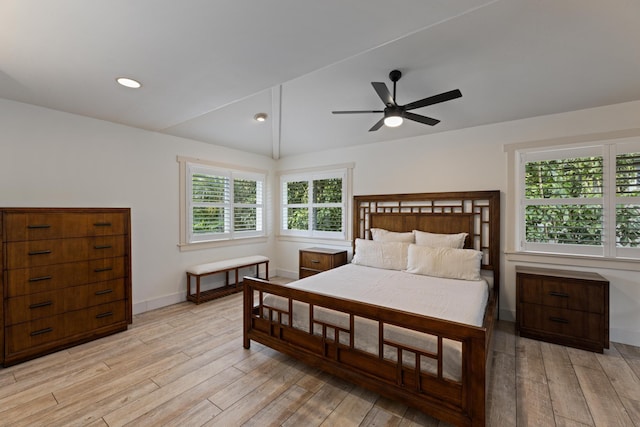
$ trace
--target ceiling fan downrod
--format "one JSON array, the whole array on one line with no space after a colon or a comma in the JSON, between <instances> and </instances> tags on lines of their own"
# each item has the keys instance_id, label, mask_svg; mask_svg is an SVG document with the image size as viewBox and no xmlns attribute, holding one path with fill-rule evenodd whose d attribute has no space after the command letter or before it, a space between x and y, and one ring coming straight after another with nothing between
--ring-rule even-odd
<instances>
[{"instance_id":1,"label":"ceiling fan downrod","mask_svg":"<svg viewBox=\"0 0 640 427\"><path fill-rule=\"evenodd\" d=\"M400 79L402 75L401 71L397 70L392 70L389 74L390 79L393 83L393 100L397 105L396 92L396 82Z\"/></svg>"}]
</instances>

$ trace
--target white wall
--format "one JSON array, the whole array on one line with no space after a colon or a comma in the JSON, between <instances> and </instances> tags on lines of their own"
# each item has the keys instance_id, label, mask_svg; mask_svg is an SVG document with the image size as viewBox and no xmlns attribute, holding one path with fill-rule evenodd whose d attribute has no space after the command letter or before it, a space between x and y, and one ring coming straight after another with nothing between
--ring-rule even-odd
<instances>
[{"instance_id":1,"label":"white wall","mask_svg":"<svg viewBox=\"0 0 640 427\"><path fill-rule=\"evenodd\" d=\"M179 230L178 181L177 155L204 159L268 170L274 169L274 161L269 158L189 140L164 135L52 110L0 99L0 205L6 207L130 207L132 216L132 268L134 313L185 300L186 291L185 267L193 264L232 257L259 254L274 257L273 238L264 243L182 252L177 247Z\"/></svg>"},{"instance_id":2,"label":"white wall","mask_svg":"<svg viewBox=\"0 0 640 427\"><path fill-rule=\"evenodd\" d=\"M503 147L508 144L638 128L640 124L640 101L623 104L490 125L408 139L284 158L279 161L278 169L283 170L334 164L336 159L345 162L355 162L353 190L355 195L420 192L479 190L500 190L502 194L502 219L507 217L507 158ZM640 346L640 272L605 268L573 267L590 271L597 271L610 281L611 333L612 340ZM539 260L511 261L502 256L501 318L515 320L515 265L536 262L540 266ZM278 240L279 270L290 275L297 270L297 250L315 243ZM503 249L508 247L506 239L513 236L506 227L506 221L502 221ZM392 129L380 130L392 134Z\"/></svg>"}]
</instances>

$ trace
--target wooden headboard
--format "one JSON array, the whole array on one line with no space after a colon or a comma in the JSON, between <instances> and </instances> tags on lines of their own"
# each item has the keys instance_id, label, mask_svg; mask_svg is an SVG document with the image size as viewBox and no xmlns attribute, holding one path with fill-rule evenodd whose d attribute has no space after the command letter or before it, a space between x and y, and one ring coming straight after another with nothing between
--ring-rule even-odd
<instances>
[{"instance_id":1,"label":"wooden headboard","mask_svg":"<svg viewBox=\"0 0 640 427\"><path fill-rule=\"evenodd\" d=\"M482 268L486 270L492 270L494 274L494 291L499 291L500 263L500 191L472 191L465 192L421 193L388 195L354 196L353 238L370 239L370 228L382 228L390 231L403 232L415 230L446 234L465 232L469 234L464 247L483 251Z\"/></svg>"}]
</instances>

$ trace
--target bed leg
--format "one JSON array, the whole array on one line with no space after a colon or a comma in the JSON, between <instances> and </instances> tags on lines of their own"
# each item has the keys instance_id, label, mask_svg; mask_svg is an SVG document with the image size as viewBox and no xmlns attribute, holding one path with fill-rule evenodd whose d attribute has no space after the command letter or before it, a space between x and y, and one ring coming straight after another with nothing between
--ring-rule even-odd
<instances>
[{"instance_id":1,"label":"bed leg","mask_svg":"<svg viewBox=\"0 0 640 427\"><path fill-rule=\"evenodd\" d=\"M245 283L243 291L243 346L246 350L250 348L250 340L248 337L248 333L251 323L251 314L253 303L253 288Z\"/></svg>"}]
</instances>

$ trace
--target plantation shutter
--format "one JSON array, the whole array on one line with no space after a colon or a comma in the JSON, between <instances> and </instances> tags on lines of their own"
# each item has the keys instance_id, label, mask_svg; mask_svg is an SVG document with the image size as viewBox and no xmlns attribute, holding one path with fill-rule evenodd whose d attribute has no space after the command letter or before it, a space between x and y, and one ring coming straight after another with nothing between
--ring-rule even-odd
<instances>
[{"instance_id":1,"label":"plantation shutter","mask_svg":"<svg viewBox=\"0 0 640 427\"><path fill-rule=\"evenodd\" d=\"M233 232L245 235L252 234L261 234L263 230L263 222L264 177L251 174L233 173L233 201Z\"/></svg>"},{"instance_id":2,"label":"plantation shutter","mask_svg":"<svg viewBox=\"0 0 640 427\"><path fill-rule=\"evenodd\" d=\"M191 221L190 225L192 240L206 240L215 237L219 238L230 233L231 227L230 209L231 195L231 177L229 172L221 171L195 166L191 166L191 207Z\"/></svg>"},{"instance_id":3,"label":"plantation shutter","mask_svg":"<svg viewBox=\"0 0 640 427\"><path fill-rule=\"evenodd\" d=\"M616 203L615 207L616 229L616 248L640 248L640 151L617 154L616 159L615 177L616 183Z\"/></svg>"},{"instance_id":4,"label":"plantation shutter","mask_svg":"<svg viewBox=\"0 0 640 427\"><path fill-rule=\"evenodd\" d=\"M601 149L596 148L523 154L524 187L522 204L524 225L524 240L521 245L527 250L535 250L590 254L602 254L605 242L604 223L604 160Z\"/></svg>"}]
</instances>

